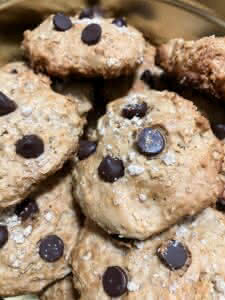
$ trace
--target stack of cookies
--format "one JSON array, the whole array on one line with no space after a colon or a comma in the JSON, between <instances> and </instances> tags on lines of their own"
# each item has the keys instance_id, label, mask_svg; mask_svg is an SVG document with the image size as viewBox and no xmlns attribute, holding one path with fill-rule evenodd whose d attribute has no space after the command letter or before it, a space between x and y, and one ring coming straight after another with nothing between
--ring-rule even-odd
<instances>
[{"instance_id":1,"label":"stack of cookies","mask_svg":"<svg viewBox=\"0 0 225 300\"><path fill-rule=\"evenodd\" d=\"M209 37L196 41L173 40L157 49L146 41L140 32L128 24L124 18L105 19L97 9L85 9L75 16L69 17L61 13L49 16L37 29L25 31L23 45L26 60L8 64L0 69L0 142L0 296L5 297L27 294L38 295L41 300L108 300L112 299L131 300L225 300L225 201L223 194L225 182L224 146L225 130L225 111L222 103L225 98L225 38Z\"/></svg>"}]
</instances>

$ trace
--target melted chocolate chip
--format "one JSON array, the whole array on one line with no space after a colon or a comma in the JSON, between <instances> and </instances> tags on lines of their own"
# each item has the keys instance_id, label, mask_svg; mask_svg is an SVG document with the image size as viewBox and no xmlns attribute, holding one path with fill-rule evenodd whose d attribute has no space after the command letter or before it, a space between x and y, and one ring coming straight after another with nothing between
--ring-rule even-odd
<instances>
[{"instance_id":1,"label":"melted chocolate chip","mask_svg":"<svg viewBox=\"0 0 225 300\"><path fill-rule=\"evenodd\" d=\"M183 268L186 263L188 259L189 253L188 249L180 242L173 240L169 240L171 241L167 242L166 247L162 246L157 250L157 254L159 258L162 262L164 264L171 270L177 270Z\"/></svg>"},{"instance_id":2,"label":"melted chocolate chip","mask_svg":"<svg viewBox=\"0 0 225 300\"><path fill-rule=\"evenodd\" d=\"M225 124L212 124L212 128L213 132L217 138L221 140L225 139Z\"/></svg>"},{"instance_id":3,"label":"melted chocolate chip","mask_svg":"<svg viewBox=\"0 0 225 300\"><path fill-rule=\"evenodd\" d=\"M50 235L41 240L39 248L39 254L42 259L48 262L54 262L58 260L63 256L64 250L64 244L62 240L58 236L54 235Z\"/></svg>"},{"instance_id":4,"label":"melted chocolate chip","mask_svg":"<svg viewBox=\"0 0 225 300\"><path fill-rule=\"evenodd\" d=\"M2 116L6 115L15 111L17 107L16 103L10 99L4 94L1 91L0 93L0 116Z\"/></svg>"},{"instance_id":5,"label":"melted chocolate chip","mask_svg":"<svg viewBox=\"0 0 225 300\"><path fill-rule=\"evenodd\" d=\"M117 158L114 158L110 156L106 156L102 161L99 166L98 169L98 173L99 175L104 181L112 183L116 181L120 178L124 176L124 166L123 161Z\"/></svg>"},{"instance_id":6,"label":"melted chocolate chip","mask_svg":"<svg viewBox=\"0 0 225 300\"><path fill-rule=\"evenodd\" d=\"M123 295L127 290L128 278L126 273L121 267L117 266L111 266L113 267L108 267L103 276L102 283L103 281L103 287L106 294L111 297L119 297Z\"/></svg>"},{"instance_id":7,"label":"melted chocolate chip","mask_svg":"<svg viewBox=\"0 0 225 300\"><path fill-rule=\"evenodd\" d=\"M164 150L165 146L165 140L163 136L159 130L155 128L144 128L140 133L138 137L137 143L137 147L140 153L145 155L148 156L154 156L160 153Z\"/></svg>"},{"instance_id":8,"label":"melted chocolate chip","mask_svg":"<svg viewBox=\"0 0 225 300\"><path fill-rule=\"evenodd\" d=\"M78 158L81 160L83 160L87 158L96 151L97 143L95 142L85 140L81 140L79 146L78 154Z\"/></svg>"},{"instance_id":9,"label":"melted chocolate chip","mask_svg":"<svg viewBox=\"0 0 225 300\"><path fill-rule=\"evenodd\" d=\"M119 18L117 18L113 20L112 24L114 24L119 27L123 27L123 26L127 27L127 23L125 19L121 17Z\"/></svg>"},{"instance_id":10,"label":"melted chocolate chip","mask_svg":"<svg viewBox=\"0 0 225 300\"><path fill-rule=\"evenodd\" d=\"M216 209L220 211L225 212L225 198L223 197L219 197L217 200L216 205Z\"/></svg>"},{"instance_id":11,"label":"melted chocolate chip","mask_svg":"<svg viewBox=\"0 0 225 300\"><path fill-rule=\"evenodd\" d=\"M84 8L86 9L82 10L79 16L79 19L89 18L90 19L94 18L96 16L101 16L103 15L103 11L97 6L93 6L95 7Z\"/></svg>"},{"instance_id":12,"label":"melted chocolate chip","mask_svg":"<svg viewBox=\"0 0 225 300\"><path fill-rule=\"evenodd\" d=\"M7 243L8 239L8 230L6 226L2 225L0 225L0 248L4 248L2 247Z\"/></svg>"},{"instance_id":13,"label":"melted chocolate chip","mask_svg":"<svg viewBox=\"0 0 225 300\"><path fill-rule=\"evenodd\" d=\"M55 15L53 19L53 23L56 30L61 31L65 31L69 30L72 26L72 23L69 17L64 15L63 13L59 13Z\"/></svg>"},{"instance_id":14,"label":"melted chocolate chip","mask_svg":"<svg viewBox=\"0 0 225 300\"><path fill-rule=\"evenodd\" d=\"M28 198L22 202L17 205L15 210L15 214L23 220L21 221L25 221L29 218L32 218L35 214L39 212L39 210L36 201L32 199Z\"/></svg>"},{"instance_id":15,"label":"melted chocolate chip","mask_svg":"<svg viewBox=\"0 0 225 300\"><path fill-rule=\"evenodd\" d=\"M100 41L102 33L102 29L101 29L100 25L96 24L89 24L89 25L85 27L82 33L81 38L83 42L84 43L90 46L93 45L97 44Z\"/></svg>"},{"instance_id":16,"label":"melted chocolate chip","mask_svg":"<svg viewBox=\"0 0 225 300\"><path fill-rule=\"evenodd\" d=\"M26 135L21 139L16 142L16 153L21 156L28 159L35 158L39 157L44 151L44 145L42 139L35 135Z\"/></svg>"},{"instance_id":17,"label":"melted chocolate chip","mask_svg":"<svg viewBox=\"0 0 225 300\"><path fill-rule=\"evenodd\" d=\"M134 117L137 117L142 118L146 115L147 111L148 108L146 103L145 102L141 102L143 103L131 104L127 105L122 111L122 115L124 118L131 119Z\"/></svg>"}]
</instances>

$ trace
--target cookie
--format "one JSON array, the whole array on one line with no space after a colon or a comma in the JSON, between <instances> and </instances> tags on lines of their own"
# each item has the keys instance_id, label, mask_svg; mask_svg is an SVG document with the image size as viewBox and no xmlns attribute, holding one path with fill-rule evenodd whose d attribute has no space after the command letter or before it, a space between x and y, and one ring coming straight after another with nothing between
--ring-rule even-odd
<instances>
[{"instance_id":1,"label":"cookie","mask_svg":"<svg viewBox=\"0 0 225 300\"><path fill-rule=\"evenodd\" d=\"M107 112L99 121L97 130L98 142L95 153L91 152L86 159L78 161L73 171L74 191L75 198L79 201L85 215L94 221L111 234L117 234L129 238L145 239L167 228L178 221L186 215L192 215L211 204L216 202L217 197L222 191L224 185L220 174L223 157L223 148L221 142L213 135L208 121L200 114L192 103L171 92L160 92L152 90L141 93L135 93L108 104Z\"/></svg>"},{"instance_id":2,"label":"cookie","mask_svg":"<svg viewBox=\"0 0 225 300\"><path fill-rule=\"evenodd\" d=\"M116 99L126 96L131 92L138 91L142 92L146 88L153 88L157 90L162 90L167 88L164 71L155 64L156 48L149 44L147 44L145 50L143 59L143 63L140 65L135 73L129 76L125 76L121 77L115 79L107 80L100 79L95 82L95 90L97 90L97 98L99 105L102 105L102 102L107 103Z\"/></svg>"},{"instance_id":3,"label":"cookie","mask_svg":"<svg viewBox=\"0 0 225 300\"><path fill-rule=\"evenodd\" d=\"M40 300L78 300L79 298L79 296L73 286L72 275L71 277L70 275L65 278L59 281L58 281L46 289L46 291L44 291L40 297Z\"/></svg>"},{"instance_id":4,"label":"cookie","mask_svg":"<svg viewBox=\"0 0 225 300\"><path fill-rule=\"evenodd\" d=\"M160 46L158 51L157 60L161 67L163 68L180 83L195 88L220 99L225 100L225 90L224 86L225 74L224 70L225 48L225 38L212 36L210 37L206 37L196 41L185 41L182 39L175 39L170 41L166 44Z\"/></svg>"},{"instance_id":5,"label":"cookie","mask_svg":"<svg viewBox=\"0 0 225 300\"><path fill-rule=\"evenodd\" d=\"M82 133L84 124L84 119L79 115L79 111L76 104L70 99L56 93L50 88L50 80L45 76L41 75L37 75L22 62L19 62L6 65L0 69L0 82L2 87L0 91L0 133L1 137L0 154L0 162L1 166L0 175L0 209L4 208L17 203L26 197L36 185L50 175L56 172L72 154L76 151L78 143L79 137Z\"/></svg>"},{"instance_id":6,"label":"cookie","mask_svg":"<svg viewBox=\"0 0 225 300\"><path fill-rule=\"evenodd\" d=\"M73 73L85 77L95 77L102 76L105 78L111 78L132 73L142 62L145 42L141 33L132 27L128 25L124 19L106 19L99 17L86 17L82 18L78 15L74 17L68 17L60 14L49 17L37 28L32 31L25 31L23 46L26 56L30 59L32 67L40 71L46 71L48 74L58 76L65 76Z\"/></svg>"},{"instance_id":7,"label":"cookie","mask_svg":"<svg viewBox=\"0 0 225 300\"><path fill-rule=\"evenodd\" d=\"M59 279L63 278L72 271L69 266L71 251L76 242L80 228L80 223L79 214L74 205L72 195L72 186L70 174L64 170L48 179L38 189L38 191L32 194L21 203L17 204L15 208L9 209L0 215L0 268L2 276L0 276L0 296L12 296L39 292L48 285Z\"/></svg>"},{"instance_id":8,"label":"cookie","mask_svg":"<svg viewBox=\"0 0 225 300\"><path fill-rule=\"evenodd\" d=\"M225 233L225 216L212 208L208 208L192 220L187 220L182 224L174 226L167 232L144 242L137 242L136 247L129 249L118 247L109 236L92 224L87 224L82 233L76 248L73 253L73 260L74 284L81 294L81 300L88 300L129 299L173 300L222 299L225 297L224 283L225 278L224 253L225 242L223 237Z\"/></svg>"}]
</instances>

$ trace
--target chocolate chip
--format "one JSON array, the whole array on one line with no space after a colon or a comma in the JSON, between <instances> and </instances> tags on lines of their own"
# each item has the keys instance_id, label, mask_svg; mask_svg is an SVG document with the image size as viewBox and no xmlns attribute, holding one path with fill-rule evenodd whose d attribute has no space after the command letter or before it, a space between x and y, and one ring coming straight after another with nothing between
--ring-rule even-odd
<instances>
[{"instance_id":1,"label":"chocolate chip","mask_svg":"<svg viewBox=\"0 0 225 300\"><path fill-rule=\"evenodd\" d=\"M128 278L126 273L121 267L117 266L111 266L113 267L108 267L103 276L102 283L103 281L103 286L104 290L108 296L113 297L119 297L123 295L127 290Z\"/></svg>"},{"instance_id":2,"label":"chocolate chip","mask_svg":"<svg viewBox=\"0 0 225 300\"><path fill-rule=\"evenodd\" d=\"M53 21L53 23L55 27L56 30L61 31L65 31L69 30L72 26L72 23L69 17L64 15L63 13L58 13L54 16Z\"/></svg>"},{"instance_id":3,"label":"chocolate chip","mask_svg":"<svg viewBox=\"0 0 225 300\"><path fill-rule=\"evenodd\" d=\"M140 78L141 80L145 82L148 86L152 87L153 83L154 83L153 76L152 72L149 70L145 70L142 74Z\"/></svg>"},{"instance_id":4,"label":"chocolate chip","mask_svg":"<svg viewBox=\"0 0 225 300\"><path fill-rule=\"evenodd\" d=\"M100 40L101 38L102 30L100 26L101 25L95 24L89 24L89 25L85 27L82 33L82 34L81 38L84 43L90 46L93 45L97 44Z\"/></svg>"},{"instance_id":5,"label":"chocolate chip","mask_svg":"<svg viewBox=\"0 0 225 300\"><path fill-rule=\"evenodd\" d=\"M58 236L54 235L50 235L41 240L39 248L39 254L42 259L48 262L54 262L58 260L63 256L64 250L64 244L62 240Z\"/></svg>"},{"instance_id":6,"label":"chocolate chip","mask_svg":"<svg viewBox=\"0 0 225 300\"><path fill-rule=\"evenodd\" d=\"M225 124L212 124L212 128L213 132L218 139L223 140L225 137Z\"/></svg>"},{"instance_id":7,"label":"chocolate chip","mask_svg":"<svg viewBox=\"0 0 225 300\"><path fill-rule=\"evenodd\" d=\"M44 145L42 139L35 135L26 135L21 139L16 142L16 153L21 156L28 159L35 158L39 157L44 151Z\"/></svg>"},{"instance_id":8,"label":"chocolate chip","mask_svg":"<svg viewBox=\"0 0 225 300\"><path fill-rule=\"evenodd\" d=\"M171 240L166 243L166 246L162 246L157 250L157 254L162 263L166 265L170 270L174 270L181 269L186 263L188 259L189 253L188 249L180 242L173 240Z\"/></svg>"},{"instance_id":9,"label":"chocolate chip","mask_svg":"<svg viewBox=\"0 0 225 300\"><path fill-rule=\"evenodd\" d=\"M96 151L97 143L95 142L85 140L81 140L79 144L78 157L81 160L83 160L87 158Z\"/></svg>"},{"instance_id":10,"label":"chocolate chip","mask_svg":"<svg viewBox=\"0 0 225 300\"><path fill-rule=\"evenodd\" d=\"M15 111L17 107L16 103L10 99L4 94L1 91L0 93L0 116L2 116L6 115Z\"/></svg>"},{"instance_id":11,"label":"chocolate chip","mask_svg":"<svg viewBox=\"0 0 225 300\"><path fill-rule=\"evenodd\" d=\"M23 220L21 221L25 221L29 218L34 216L39 210L36 201L33 199L27 198L22 202L18 204L17 205L15 210L15 214Z\"/></svg>"},{"instance_id":12,"label":"chocolate chip","mask_svg":"<svg viewBox=\"0 0 225 300\"><path fill-rule=\"evenodd\" d=\"M162 152L165 147L165 140L163 136L159 130L155 128L144 128L140 133L138 137L137 144L137 145L139 152L147 156L154 156Z\"/></svg>"},{"instance_id":13,"label":"chocolate chip","mask_svg":"<svg viewBox=\"0 0 225 300\"><path fill-rule=\"evenodd\" d=\"M101 16L103 15L103 11L97 6L93 6L95 7L84 8L86 9L82 10L79 16L79 20L80 19L88 18L91 19L97 16Z\"/></svg>"},{"instance_id":14,"label":"chocolate chip","mask_svg":"<svg viewBox=\"0 0 225 300\"><path fill-rule=\"evenodd\" d=\"M146 103L144 102L142 103L132 104L128 104L122 111L122 115L124 118L131 119L134 117L137 117L142 118L146 115L147 111L148 108Z\"/></svg>"},{"instance_id":15,"label":"chocolate chip","mask_svg":"<svg viewBox=\"0 0 225 300\"><path fill-rule=\"evenodd\" d=\"M114 24L119 27L121 27L126 26L127 28L127 23L125 19L121 17L119 18L117 18L113 20L112 24Z\"/></svg>"},{"instance_id":16,"label":"chocolate chip","mask_svg":"<svg viewBox=\"0 0 225 300\"><path fill-rule=\"evenodd\" d=\"M124 166L123 161L117 158L112 158L112 157L108 155L103 159L98 168L98 173L99 175L104 181L112 183L116 181L120 178L124 176Z\"/></svg>"},{"instance_id":17,"label":"chocolate chip","mask_svg":"<svg viewBox=\"0 0 225 300\"><path fill-rule=\"evenodd\" d=\"M8 230L6 226L2 225L0 225L0 248L1 248L7 243L8 239Z\"/></svg>"},{"instance_id":18,"label":"chocolate chip","mask_svg":"<svg viewBox=\"0 0 225 300\"><path fill-rule=\"evenodd\" d=\"M216 205L216 209L220 211L225 212L225 198L223 197L219 197L217 200Z\"/></svg>"}]
</instances>

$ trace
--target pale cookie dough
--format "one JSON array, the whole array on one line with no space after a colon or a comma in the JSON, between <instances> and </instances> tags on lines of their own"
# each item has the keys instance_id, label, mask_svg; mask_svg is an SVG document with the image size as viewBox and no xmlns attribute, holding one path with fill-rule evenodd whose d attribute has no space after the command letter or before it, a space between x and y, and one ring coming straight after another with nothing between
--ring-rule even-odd
<instances>
[{"instance_id":1,"label":"pale cookie dough","mask_svg":"<svg viewBox=\"0 0 225 300\"><path fill-rule=\"evenodd\" d=\"M61 168L64 162L70 158L72 154L76 151L79 137L82 133L85 120L82 118L76 103L69 98L53 92L50 86L51 82L45 75L37 75L22 62L19 62L6 65L0 69L0 134L1 138L0 151L0 209L15 204L25 198L38 183Z\"/></svg>"},{"instance_id":2,"label":"pale cookie dough","mask_svg":"<svg viewBox=\"0 0 225 300\"><path fill-rule=\"evenodd\" d=\"M172 76L174 77L182 84L202 90L207 93L220 99L225 100L225 87L224 83L225 77L225 38L212 36L210 37L206 37L196 41L185 41L182 39L175 39L159 47L157 60L161 67Z\"/></svg>"},{"instance_id":3,"label":"pale cookie dough","mask_svg":"<svg viewBox=\"0 0 225 300\"><path fill-rule=\"evenodd\" d=\"M137 299L166 300L221 300L225 298L225 256L224 252L225 242L224 238L225 232L225 216L212 208L208 208L195 218L173 227L167 232L152 239L142 242L136 243L136 248L129 250L125 248L120 248L114 244L110 238L99 229L95 228L92 224L88 224L81 234L77 247L73 251L74 260L73 260L74 284L81 294L80 300L108 300L112 299L131 300Z\"/></svg>"},{"instance_id":4,"label":"pale cookie dough","mask_svg":"<svg viewBox=\"0 0 225 300\"><path fill-rule=\"evenodd\" d=\"M71 251L76 242L80 228L80 223L79 214L74 205L72 194L72 187L71 176L67 174L69 172L64 170L48 179L39 187L38 191L13 209L0 214L0 296L5 296L22 295L26 293L37 293L50 284L58 279L64 278L71 270L69 265ZM8 237L4 239L5 235L3 228L8 232Z\"/></svg>"},{"instance_id":5,"label":"pale cookie dough","mask_svg":"<svg viewBox=\"0 0 225 300\"><path fill-rule=\"evenodd\" d=\"M79 298L78 292L74 289L73 284L73 279L70 275L65 278L59 281L58 281L49 287L48 287L46 291L45 290L41 296L40 295L40 300L78 300Z\"/></svg>"},{"instance_id":6,"label":"pale cookie dough","mask_svg":"<svg viewBox=\"0 0 225 300\"><path fill-rule=\"evenodd\" d=\"M208 121L200 114L192 103L174 93L150 90L140 94L135 93L108 104L107 113L99 120L97 132L98 136L98 144L95 152L93 149L94 145L87 144L87 148L83 146L82 150L84 154L82 158L76 165L73 172L74 192L75 197L79 202L85 215L89 217L110 233L119 234L125 237L144 239L167 228L178 221L186 215L192 215L211 204L216 202L217 197L222 191L224 185L220 174L223 157L223 147L219 140L213 135Z\"/></svg>"},{"instance_id":7,"label":"pale cookie dough","mask_svg":"<svg viewBox=\"0 0 225 300\"><path fill-rule=\"evenodd\" d=\"M26 31L24 35L23 47L27 56L30 60L32 65L36 70L45 71L51 75L61 76L65 76L72 73L86 77L91 77L102 76L105 78L110 78L130 74L142 63L145 44L142 34L132 27L127 25L125 20L121 19L106 19L99 17L89 18L69 17L58 15L48 17L40 26L32 31Z\"/></svg>"}]
</instances>

